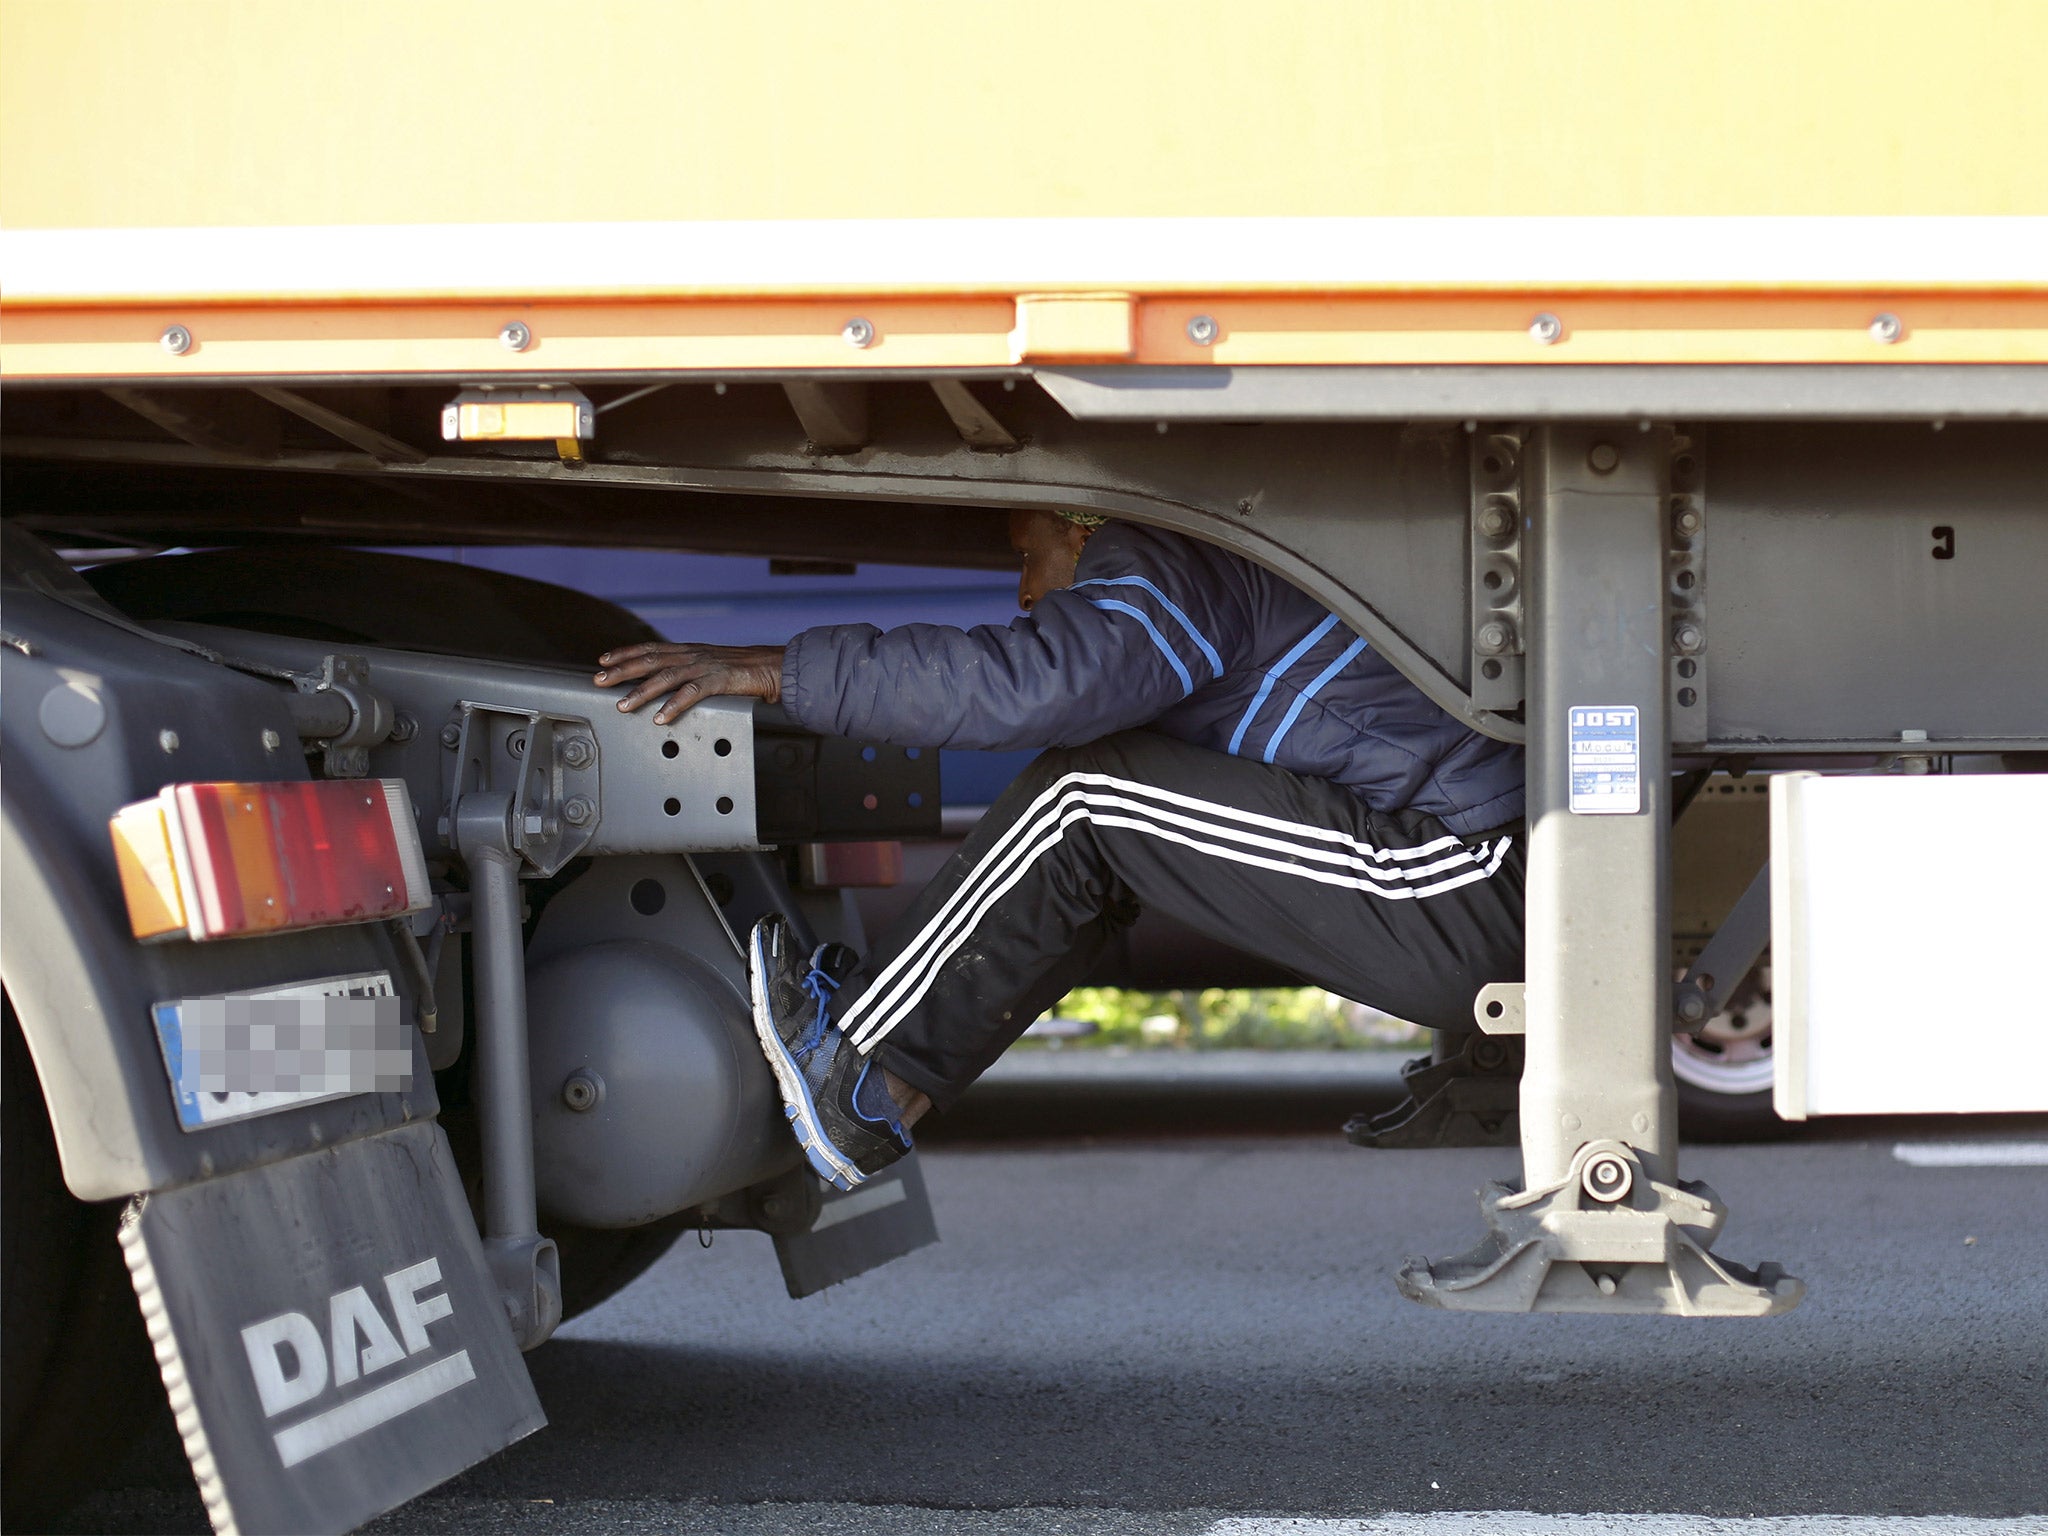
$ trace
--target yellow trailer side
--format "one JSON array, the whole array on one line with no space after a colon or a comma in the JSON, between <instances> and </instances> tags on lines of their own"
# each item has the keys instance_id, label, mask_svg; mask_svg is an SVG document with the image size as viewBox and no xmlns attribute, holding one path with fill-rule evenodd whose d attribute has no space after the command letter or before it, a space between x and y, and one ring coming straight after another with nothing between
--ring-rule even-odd
<instances>
[{"instance_id":1,"label":"yellow trailer side","mask_svg":"<svg viewBox=\"0 0 2048 1536\"><path fill-rule=\"evenodd\" d=\"M967 369L1084 361L1154 364L2019 363L2048 361L2048 106L2029 72L2048 51L2048 9L2004 0L1917 4L1400 3L931 5L538 4L286 4L279 0L8 0L0 9L0 247L9 379L627 373L709 370ZM515 322L530 345L499 344Z\"/></svg>"},{"instance_id":2,"label":"yellow trailer side","mask_svg":"<svg viewBox=\"0 0 2048 1536\"><path fill-rule=\"evenodd\" d=\"M818 218L1577 215L1980 215L2048 213L2048 95L2039 90L2048 12L2030 0L1682 0L1660 5L1627 0L1040 0L966 5L933 0L870 4L500 0L423 6L408 0L8 0L0 9L0 221L15 229Z\"/></svg>"}]
</instances>

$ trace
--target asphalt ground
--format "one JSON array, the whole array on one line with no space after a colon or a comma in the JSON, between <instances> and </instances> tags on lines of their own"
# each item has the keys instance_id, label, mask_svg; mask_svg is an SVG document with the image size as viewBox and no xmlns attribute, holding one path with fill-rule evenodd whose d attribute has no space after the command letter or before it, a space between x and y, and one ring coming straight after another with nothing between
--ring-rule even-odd
<instances>
[{"instance_id":1,"label":"asphalt ground","mask_svg":"<svg viewBox=\"0 0 2048 1536\"><path fill-rule=\"evenodd\" d=\"M1745 1263L1775 1257L1810 1284L1806 1302L1788 1317L1757 1322L1447 1315L1401 1300L1391 1279L1404 1255L1454 1253L1478 1237L1477 1187L1515 1169L1510 1151L1360 1152L1331 1133L940 1144L924 1154L943 1242L803 1303L785 1298L766 1237L728 1232L707 1251L688 1238L642 1280L528 1358L552 1426L375 1525L377 1531L941 1532L1282 1530L1254 1516L1345 1517L1342 1531L1608 1530L1577 1521L1518 1526L1498 1516L1387 1524L1382 1516L1497 1511L1678 1515L1639 1530L1705 1530L1708 1517L1848 1515L1827 1530L1875 1529L1879 1516L1979 1516L2011 1531L2048 1531L2048 1166L1915 1166L1894 1155L1898 1140L2048 1143L2048 1119L1872 1124L1771 1145L1688 1147L1683 1174L1713 1182L1734 1211L1718 1249ZM78 1530L204 1530L174 1440L147 1441L77 1515ZM1914 1519L1899 1530L1963 1529Z\"/></svg>"}]
</instances>

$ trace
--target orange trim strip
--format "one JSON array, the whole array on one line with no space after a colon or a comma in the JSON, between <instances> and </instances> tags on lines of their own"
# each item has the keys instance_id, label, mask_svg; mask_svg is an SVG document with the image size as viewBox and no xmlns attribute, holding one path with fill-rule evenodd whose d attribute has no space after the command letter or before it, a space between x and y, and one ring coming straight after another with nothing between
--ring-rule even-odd
<instances>
[{"instance_id":1,"label":"orange trim strip","mask_svg":"<svg viewBox=\"0 0 2048 1536\"><path fill-rule=\"evenodd\" d=\"M137 308L6 306L0 373L10 380L440 374L469 378L557 379L614 372L995 368L1089 357L1149 364L1279 365L1284 364L1862 363L2048 363L2048 290L1834 292L1611 292L1287 294L1144 297L1128 295L907 300L856 296L826 300L664 300L536 303L182 305ZM513 319L529 328L531 345L514 353L498 337ZM1546 346L1530 331L1536 315L1556 315L1563 330ZM174 326L190 334L190 348L174 355L161 339ZM1199 316L1215 322L1209 345L1191 339L1189 322ZM1896 341L1883 341L1872 323L1889 314L1901 323ZM847 339L853 319L873 327L864 346Z\"/></svg>"}]
</instances>

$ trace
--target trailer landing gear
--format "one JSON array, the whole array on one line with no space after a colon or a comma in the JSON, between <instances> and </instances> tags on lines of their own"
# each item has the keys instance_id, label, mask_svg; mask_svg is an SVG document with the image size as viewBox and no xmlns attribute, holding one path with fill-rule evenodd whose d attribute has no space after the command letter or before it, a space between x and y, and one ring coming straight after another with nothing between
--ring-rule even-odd
<instances>
[{"instance_id":1,"label":"trailer landing gear","mask_svg":"<svg viewBox=\"0 0 2048 1536\"><path fill-rule=\"evenodd\" d=\"M1631 1148L1614 1141L1593 1141L1580 1148L1564 1180L1527 1193L1514 1183L1492 1183L1480 1196L1489 1235L1469 1252L1447 1260L1412 1260L1398 1273L1397 1286L1411 1300L1451 1310L1637 1313L1697 1316L1762 1316L1788 1311L1803 1297L1804 1284L1768 1261L1752 1271L1708 1251L1725 1220L1726 1208L1705 1182L1664 1183L1651 1178Z\"/></svg>"},{"instance_id":2,"label":"trailer landing gear","mask_svg":"<svg viewBox=\"0 0 2048 1536\"><path fill-rule=\"evenodd\" d=\"M1670 981L1670 742L1698 737L1699 688L1677 666L1705 643L1705 482L1698 447L1649 421L1621 426L1540 426L1523 439L1517 465L1511 435L1494 435L1474 472L1521 513L1521 590L1526 594L1529 770L1526 984L1482 993L1489 1039L1522 1031L1527 1058L1519 1090L1523 1180L1482 1194L1488 1237L1463 1256L1406 1266L1398 1282L1409 1298L1444 1308L1481 1311L1587 1311L1759 1317L1791 1309L1804 1287L1773 1264L1751 1271L1710 1253L1726 1209L1707 1185L1679 1181ZM1475 521L1475 537L1506 537L1495 521Z\"/></svg>"}]
</instances>

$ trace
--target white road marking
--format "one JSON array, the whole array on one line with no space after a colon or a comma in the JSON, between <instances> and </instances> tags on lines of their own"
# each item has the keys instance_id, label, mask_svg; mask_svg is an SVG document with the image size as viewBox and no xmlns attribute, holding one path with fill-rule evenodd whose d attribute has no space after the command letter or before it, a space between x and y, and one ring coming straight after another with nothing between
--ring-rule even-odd
<instances>
[{"instance_id":1,"label":"white road marking","mask_svg":"<svg viewBox=\"0 0 2048 1536\"><path fill-rule=\"evenodd\" d=\"M1450 1512L1437 1514L1397 1514L1357 1519L1279 1518L1233 1518L1215 1522L1205 1536L2039 1536L2048 1531L2048 1515L1990 1519L1959 1516L1890 1516L1828 1515L1722 1518L1675 1514L1541 1514L1526 1512Z\"/></svg>"},{"instance_id":2,"label":"white road marking","mask_svg":"<svg viewBox=\"0 0 2048 1536\"><path fill-rule=\"evenodd\" d=\"M1998 1142L1953 1142L1898 1143L1893 1150L1894 1159L1914 1167L2013 1167L2048 1166L2048 1141Z\"/></svg>"}]
</instances>

